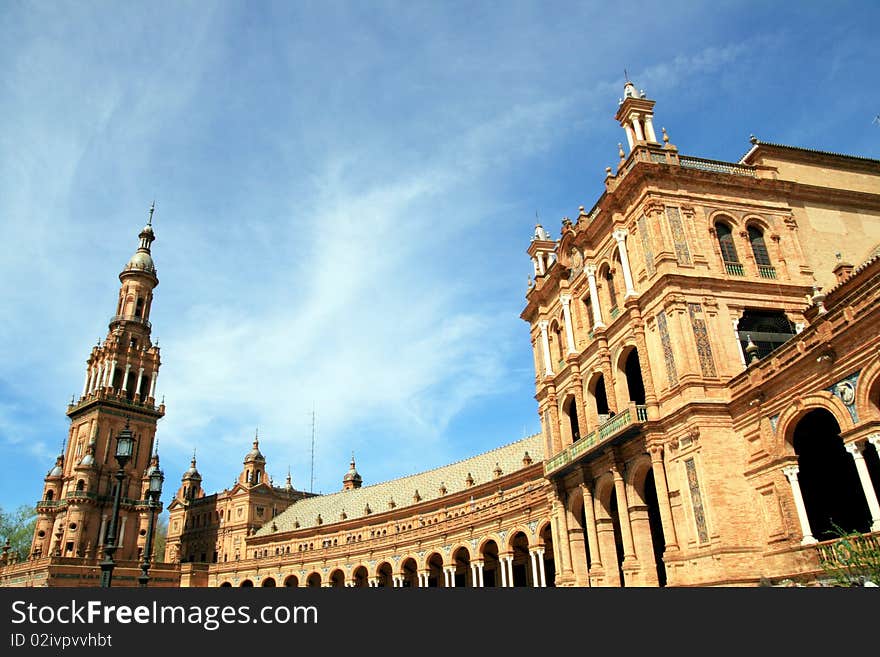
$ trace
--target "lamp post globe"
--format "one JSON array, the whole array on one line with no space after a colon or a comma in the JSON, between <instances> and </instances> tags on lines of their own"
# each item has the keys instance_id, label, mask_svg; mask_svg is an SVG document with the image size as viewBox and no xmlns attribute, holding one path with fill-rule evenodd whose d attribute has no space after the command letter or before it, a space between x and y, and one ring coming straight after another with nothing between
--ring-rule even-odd
<instances>
[{"instance_id":1,"label":"lamp post globe","mask_svg":"<svg viewBox=\"0 0 880 657\"><path fill-rule=\"evenodd\" d=\"M161 495L164 478L164 474L158 464L158 454L155 454L151 465L147 473L149 481L147 495L147 501L150 515L143 555L143 561L141 565L141 574L138 578L139 586L146 587L149 581L149 572L151 557L156 510L159 506L159 502Z\"/></svg>"},{"instance_id":2,"label":"lamp post globe","mask_svg":"<svg viewBox=\"0 0 880 657\"><path fill-rule=\"evenodd\" d=\"M111 585L113 571L115 567L114 555L117 548L116 537L122 483L125 477L124 467L132 457L135 439L130 428L130 418L126 418L126 425L116 437L116 445L115 456L118 466L115 476L116 482L111 520L108 529L104 547L104 559L100 562L101 575L100 586L108 589Z\"/></svg>"}]
</instances>

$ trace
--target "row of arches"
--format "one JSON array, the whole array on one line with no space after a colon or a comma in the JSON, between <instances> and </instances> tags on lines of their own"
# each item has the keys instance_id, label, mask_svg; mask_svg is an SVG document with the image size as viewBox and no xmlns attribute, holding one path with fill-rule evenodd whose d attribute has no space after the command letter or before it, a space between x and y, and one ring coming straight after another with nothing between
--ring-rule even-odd
<instances>
[{"instance_id":1,"label":"row of arches","mask_svg":"<svg viewBox=\"0 0 880 657\"><path fill-rule=\"evenodd\" d=\"M576 395L571 393L564 397L560 407L563 443L560 448L576 441L615 415L620 409L629 405L644 406L647 400L646 388L642 372L642 365L638 350L635 346L629 346L622 351L618 360L617 389L607 383L604 372L594 372L587 378L585 386L584 407L585 427L579 418Z\"/></svg>"},{"instance_id":2,"label":"row of arches","mask_svg":"<svg viewBox=\"0 0 880 657\"><path fill-rule=\"evenodd\" d=\"M372 571L365 565L354 566L349 577L342 568L336 568L324 576L315 570L302 579L293 573L281 580L283 586L296 587L365 588L369 587L390 588L453 588L530 587L553 586L556 572L553 555L553 543L549 520L538 530L536 543L531 544L525 531L515 531L506 542L497 537L484 539L476 548L460 545L451 550L446 559L440 551L431 552L424 557L408 556L400 560L396 568L388 561L381 562ZM275 577L263 577L259 586L268 587L279 586ZM249 578L242 581L240 587L254 587L254 581ZM225 587L233 586L228 580L219 585Z\"/></svg>"}]
</instances>

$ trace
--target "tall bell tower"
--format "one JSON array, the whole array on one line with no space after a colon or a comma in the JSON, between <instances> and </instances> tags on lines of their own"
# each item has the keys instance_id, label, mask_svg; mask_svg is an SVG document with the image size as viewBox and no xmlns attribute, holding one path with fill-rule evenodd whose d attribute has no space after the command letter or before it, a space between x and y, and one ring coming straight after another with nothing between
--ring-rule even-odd
<instances>
[{"instance_id":1,"label":"tall bell tower","mask_svg":"<svg viewBox=\"0 0 880 657\"><path fill-rule=\"evenodd\" d=\"M133 457L126 466L122 484L117 536L117 559L138 559L144 545L149 512L144 492L147 486L146 474L152 455L157 422L165 413L164 403L156 405L155 394L160 361L159 346L152 342L150 316L154 290L159 283L150 249L155 237L152 225L154 205L150 208L148 222L140 232L138 247L119 275L121 284L117 303L106 337L92 348L86 363L85 378L81 395L68 405L69 433L64 452L46 476L42 499L36 504L38 515L32 546L32 556L59 556L92 559L100 557L112 511L116 469L115 437L128 424L136 439Z\"/></svg>"}]
</instances>

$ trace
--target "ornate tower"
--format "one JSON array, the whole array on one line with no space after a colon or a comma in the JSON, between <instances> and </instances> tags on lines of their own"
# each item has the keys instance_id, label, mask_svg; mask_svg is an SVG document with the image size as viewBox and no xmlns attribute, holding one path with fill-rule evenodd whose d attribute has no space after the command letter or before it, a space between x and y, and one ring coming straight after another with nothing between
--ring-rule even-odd
<instances>
[{"instance_id":1,"label":"ornate tower","mask_svg":"<svg viewBox=\"0 0 880 657\"><path fill-rule=\"evenodd\" d=\"M256 434L252 445L252 449L246 455L243 463L244 467L239 477L239 483L247 487L253 486L268 481L268 477L265 471L266 460L260 451L259 444L258 434Z\"/></svg>"},{"instance_id":2,"label":"ornate tower","mask_svg":"<svg viewBox=\"0 0 880 657\"><path fill-rule=\"evenodd\" d=\"M149 515L143 493L145 473L151 462L157 420L164 416L165 404L155 405L156 382L160 364L159 347L151 341L150 313L154 290L158 281L150 250L155 237L151 223L154 210L151 206L148 224L140 231L138 248L119 275L121 283L117 305L105 339L92 348L87 364L82 395L68 405L67 414L71 422L65 450L45 479L43 499L37 503L38 518L32 545L32 555L96 558L103 544L112 511L114 476L117 466L114 456L115 437L128 422L136 440L133 457L125 469L117 531L117 559L136 559L143 547Z\"/></svg>"}]
</instances>

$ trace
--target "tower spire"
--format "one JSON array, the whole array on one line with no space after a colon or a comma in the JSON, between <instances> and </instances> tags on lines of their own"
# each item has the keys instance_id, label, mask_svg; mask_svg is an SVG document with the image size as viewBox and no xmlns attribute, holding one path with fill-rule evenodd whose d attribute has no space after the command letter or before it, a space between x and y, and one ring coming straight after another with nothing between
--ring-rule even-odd
<instances>
[{"instance_id":1,"label":"tower spire","mask_svg":"<svg viewBox=\"0 0 880 657\"><path fill-rule=\"evenodd\" d=\"M148 219L147 226L151 226L152 224L152 220L155 209L155 200L153 200L151 206L149 210L149 215Z\"/></svg>"}]
</instances>

